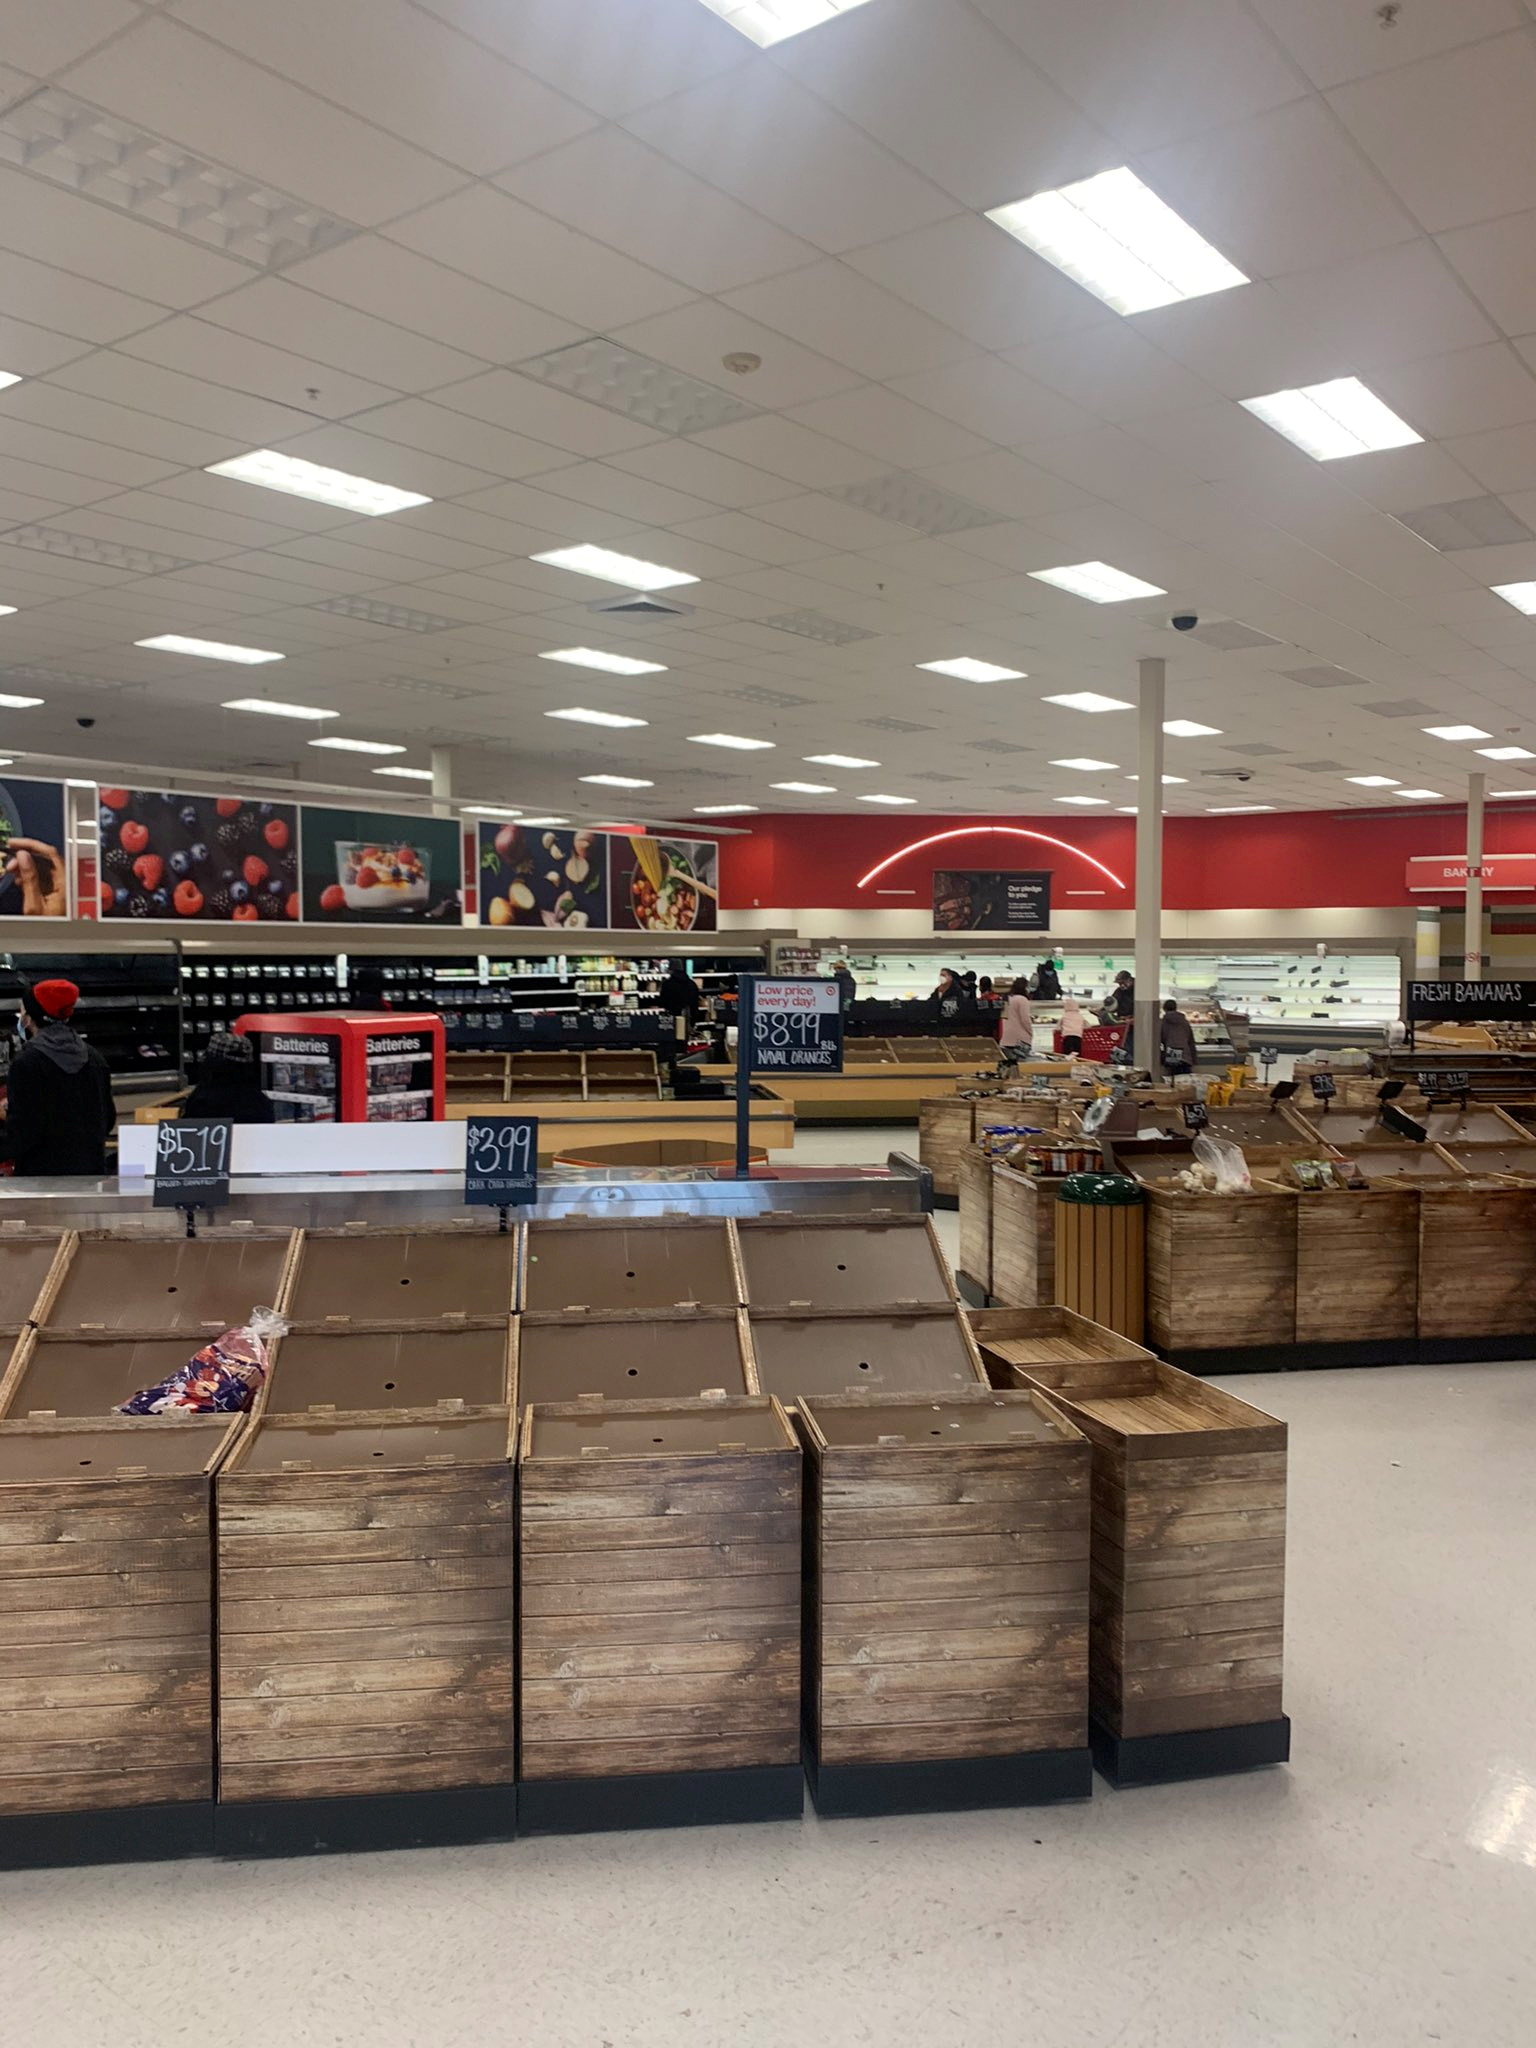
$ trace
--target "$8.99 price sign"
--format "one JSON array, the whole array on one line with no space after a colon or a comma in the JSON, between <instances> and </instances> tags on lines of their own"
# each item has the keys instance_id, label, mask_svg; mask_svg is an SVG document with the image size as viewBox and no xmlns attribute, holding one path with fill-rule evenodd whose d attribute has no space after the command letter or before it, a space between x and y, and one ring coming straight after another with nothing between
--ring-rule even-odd
<instances>
[{"instance_id":1,"label":"$8.99 price sign","mask_svg":"<svg viewBox=\"0 0 1536 2048\"><path fill-rule=\"evenodd\" d=\"M153 1206L212 1209L229 1203L233 1124L227 1120L161 1121L157 1131Z\"/></svg>"},{"instance_id":2,"label":"$8.99 price sign","mask_svg":"<svg viewBox=\"0 0 1536 2048\"><path fill-rule=\"evenodd\" d=\"M504 1207L533 1203L537 1190L538 1119L529 1117L493 1116L466 1120L465 1205Z\"/></svg>"},{"instance_id":3,"label":"$8.99 price sign","mask_svg":"<svg viewBox=\"0 0 1536 2048\"><path fill-rule=\"evenodd\" d=\"M751 1065L756 1072L793 1071L841 1072L843 1063L843 1021L839 986L835 981L809 978L757 978L752 994Z\"/></svg>"}]
</instances>

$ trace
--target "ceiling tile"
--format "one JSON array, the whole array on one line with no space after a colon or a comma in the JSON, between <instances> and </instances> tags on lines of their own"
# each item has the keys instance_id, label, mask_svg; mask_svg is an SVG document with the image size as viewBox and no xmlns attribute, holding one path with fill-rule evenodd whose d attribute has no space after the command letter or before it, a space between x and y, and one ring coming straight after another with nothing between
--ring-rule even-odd
<instances>
[{"instance_id":1,"label":"ceiling tile","mask_svg":"<svg viewBox=\"0 0 1536 2048\"><path fill-rule=\"evenodd\" d=\"M301 410L212 385L188 373L113 351L102 350L55 373L50 382L73 392L89 393L141 418L153 416L205 430L205 445L223 451L205 456L199 466L247 449L270 445L276 438L304 431L315 423L314 409Z\"/></svg>"},{"instance_id":2,"label":"ceiling tile","mask_svg":"<svg viewBox=\"0 0 1536 2048\"><path fill-rule=\"evenodd\" d=\"M434 403L489 422L576 456L601 456L658 440L656 430L629 420L609 409L570 395L510 370L501 368L434 393Z\"/></svg>"},{"instance_id":3,"label":"ceiling tile","mask_svg":"<svg viewBox=\"0 0 1536 2048\"><path fill-rule=\"evenodd\" d=\"M710 509L706 501L599 462L563 466L541 480L544 488L559 496L649 525L665 526L705 516Z\"/></svg>"},{"instance_id":4,"label":"ceiling tile","mask_svg":"<svg viewBox=\"0 0 1536 2048\"><path fill-rule=\"evenodd\" d=\"M813 430L825 432L895 467L914 469L987 452L991 443L897 394L878 385L866 385L796 409L788 416Z\"/></svg>"},{"instance_id":5,"label":"ceiling tile","mask_svg":"<svg viewBox=\"0 0 1536 2048\"><path fill-rule=\"evenodd\" d=\"M236 334L283 349L299 350L312 360L400 391L419 391L476 374L485 366L478 358L415 334L392 321L377 318L279 277L268 276L199 310L199 318Z\"/></svg>"},{"instance_id":6,"label":"ceiling tile","mask_svg":"<svg viewBox=\"0 0 1536 2048\"><path fill-rule=\"evenodd\" d=\"M834 488L876 475L882 465L873 458L781 417L764 416L715 429L696 437L701 444L810 489Z\"/></svg>"},{"instance_id":7,"label":"ceiling tile","mask_svg":"<svg viewBox=\"0 0 1536 2048\"><path fill-rule=\"evenodd\" d=\"M717 507L741 508L772 501L791 494L784 480L691 441L671 440L656 442L640 449L619 453L610 458L613 467L691 494Z\"/></svg>"},{"instance_id":8,"label":"ceiling tile","mask_svg":"<svg viewBox=\"0 0 1536 2048\"><path fill-rule=\"evenodd\" d=\"M828 260L725 296L728 305L876 380L907 374L956 360L972 353L972 345L957 333L880 288L844 264Z\"/></svg>"},{"instance_id":9,"label":"ceiling tile","mask_svg":"<svg viewBox=\"0 0 1536 2048\"><path fill-rule=\"evenodd\" d=\"M1457 434L1472 434L1536 419L1536 380L1514 349L1503 343L1415 360L1377 373L1372 385L1390 406L1427 438L1443 439Z\"/></svg>"},{"instance_id":10,"label":"ceiling tile","mask_svg":"<svg viewBox=\"0 0 1536 2048\"><path fill-rule=\"evenodd\" d=\"M1085 429L1097 423L1094 416L1045 384L993 356L979 356L892 381L891 388L933 412L952 419L1005 446Z\"/></svg>"},{"instance_id":11,"label":"ceiling tile","mask_svg":"<svg viewBox=\"0 0 1536 2048\"><path fill-rule=\"evenodd\" d=\"M729 511L716 513L678 526L679 534L733 551L755 562L774 565L814 559L822 553L821 544L743 513Z\"/></svg>"},{"instance_id":12,"label":"ceiling tile","mask_svg":"<svg viewBox=\"0 0 1536 2048\"><path fill-rule=\"evenodd\" d=\"M6 166L0 166L0 246L114 290L137 295L167 307L186 307L209 295L248 282L252 268L161 229L126 217L111 208Z\"/></svg>"},{"instance_id":13,"label":"ceiling tile","mask_svg":"<svg viewBox=\"0 0 1536 2048\"><path fill-rule=\"evenodd\" d=\"M844 260L862 274L986 348L1002 349L1057 330L1117 324L1119 318L1076 283L982 217L968 212L848 254Z\"/></svg>"},{"instance_id":14,"label":"ceiling tile","mask_svg":"<svg viewBox=\"0 0 1536 2048\"><path fill-rule=\"evenodd\" d=\"M13 318L0 311L0 361L10 373L23 376L40 376L89 352L91 344Z\"/></svg>"},{"instance_id":15,"label":"ceiling tile","mask_svg":"<svg viewBox=\"0 0 1536 2048\"><path fill-rule=\"evenodd\" d=\"M120 353L212 384L326 418L339 418L395 397L395 391L186 314L126 340L120 346Z\"/></svg>"},{"instance_id":16,"label":"ceiling tile","mask_svg":"<svg viewBox=\"0 0 1536 2048\"><path fill-rule=\"evenodd\" d=\"M1015 452L997 451L970 458L934 465L924 471L927 480L1012 520L1029 519L1049 511L1067 509L1088 502L1087 493ZM989 559L1006 559L986 550ZM958 544L965 545L970 536L960 536Z\"/></svg>"},{"instance_id":17,"label":"ceiling tile","mask_svg":"<svg viewBox=\"0 0 1536 2048\"><path fill-rule=\"evenodd\" d=\"M1482 306L1509 335L1536 330L1536 210L1526 210L1451 231L1437 236L1438 246Z\"/></svg>"},{"instance_id":18,"label":"ceiling tile","mask_svg":"<svg viewBox=\"0 0 1536 2048\"><path fill-rule=\"evenodd\" d=\"M363 225L372 225L453 189L463 176L431 157L162 16L154 16L129 37L63 73L67 90L245 173Z\"/></svg>"},{"instance_id":19,"label":"ceiling tile","mask_svg":"<svg viewBox=\"0 0 1536 2048\"><path fill-rule=\"evenodd\" d=\"M81 58L96 45L143 19L141 11L126 0L48 0L44 6L33 0L0 0L0 47L8 61L42 78Z\"/></svg>"},{"instance_id":20,"label":"ceiling tile","mask_svg":"<svg viewBox=\"0 0 1536 2048\"><path fill-rule=\"evenodd\" d=\"M490 479L490 472L370 435L362 425L332 424L315 426L273 444L284 452L310 461L437 498L458 496L485 486ZM262 491L263 498L273 493Z\"/></svg>"},{"instance_id":21,"label":"ceiling tile","mask_svg":"<svg viewBox=\"0 0 1536 2048\"><path fill-rule=\"evenodd\" d=\"M507 431L425 399L413 398L374 408L353 423L383 439L462 463L502 478L511 479L548 472L570 461L571 457L555 447Z\"/></svg>"},{"instance_id":22,"label":"ceiling tile","mask_svg":"<svg viewBox=\"0 0 1536 2048\"><path fill-rule=\"evenodd\" d=\"M1007 362L1101 418L1118 423L1192 406L1210 398L1209 388L1126 322L1116 321L1113 325L1076 333L1052 335L1006 353Z\"/></svg>"},{"instance_id":23,"label":"ceiling tile","mask_svg":"<svg viewBox=\"0 0 1536 2048\"><path fill-rule=\"evenodd\" d=\"M28 382L4 394L4 413L179 465L203 467L228 455L232 444L230 432L210 432L164 417L153 417L127 395L134 366L126 359L99 355L65 367L46 382ZM125 402L105 401L84 393L94 384L125 392Z\"/></svg>"},{"instance_id":24,"label":"ceiling tile","mask_svg":"<svg viewBox=\"0 0 1536 2048\"><path fill-rule=\"evenodd\" d=\"M697 299L680 309L613 330L612 338L638 351L741 396L766 409L799 404L855 385L859 380L858 372L800 345L731 306L712 299ZM744 378L724 369L723 356L743 352L761 356L761 368Z\"/></svg>"},{"instance_id":25,"label":"ceiling tile","mask_svg":"<svg viewBox=\"0 0 1536 2048\"><path fill-rule=\"evenodd\" d=\"M1521 19L1515 0L1453 0L1453 5L1402 7L1388 30L1384 29L1375 7L1340 6L1336 0L1250 0L1251 6L1317 87L1328 87L1407 64L1514 27Z\"/></svg>"},{"instance_id":26,"label":"ceiling tile","mask_svg":"<svg viewBox=\"0 0 1536 2048\"><path fill-rule=\"evenodd\" d=\"M1487 490L1500 494L1536 490L1536 424L1526 424L1515 427L1451 438L1445 444L1448 453Z\"/></svg>"}]
</instances>

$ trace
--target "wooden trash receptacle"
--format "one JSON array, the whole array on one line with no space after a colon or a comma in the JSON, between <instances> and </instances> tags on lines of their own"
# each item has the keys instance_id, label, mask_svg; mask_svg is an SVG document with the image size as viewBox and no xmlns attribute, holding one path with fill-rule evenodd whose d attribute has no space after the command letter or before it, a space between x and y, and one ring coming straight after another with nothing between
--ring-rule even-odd
<instances>
[{"instance_id":1,"label":"wooden trash receptacle","mask_svg":"<svg viewBox=\"0 0 1536 2048\"><path fill-rule=\"evenodd\" d=\"M211 1852L214 1769L210 1507L211 1474L245 1423L243 1416L127 1417L11 1420L0 1429L0 1867L200 1855Z\"/></svg>"},{"instance_id":2,"label":"wooden trash receptacle","mask_svg":"<svg viewBox=\"0 0 1536 2048\"><path fill-rule=\"evenodd\" d=\"M521 1833L797 1817L803 1810L801 1755L801 1455L782 1408L773 1400L668 1401L531 1405L524 1419L520 1460L520 1829Z\"/></svg>"},{"instance_id":3,"label":"wooden trash receptacle","mask_svg":"<svg viewBox=\"0 0 1536 2048\"><path fill-rule=\"evenodd\" d=\"M1055 1300L1088 1319L1139 1343L1145 1331L1146 1267L1146 1209L1140 1190L1131 1183L1106 1175L1069 1175L1057 1190L1055 1228ZM1135 1194L1136 1200L1096 1199L1096 1190L1113 1196L1122 1187Z\"/></svg>"},{"instance_id":4,"label":"wooden trash receptacle","mask_svg":"<svg viewBox=\"0 0 1536 2048\"><path fill-rule=\"evenodd\" d=\"M1037 1394L978 1390L939 1398L815 1397L799 1410L807 1457L807 1716L812 1797L825 1816L1033 1802L1087 1796L1092 1785L1088 1743L1089 1449L1078 1430Z\"/></svg>"},{"instance_id":5,"label":"wooden trash receptacle","mask_svg":"<svg viewBox=\"0 0 1536 2048\"><path fill-rule=\"evenodd\" d=\"M244 1855L510 1836L515 1830L513 1661L515 1595L511 1410L446 1404L444 1408L317 1416L268 1416L246 1432L217 1481L219 1809L214 1826L221 1851Z\"/></svg>"},{"instance_id":6,"label":"wooden trash receptacle","mask_svg":"<svg viewBox=\"0 0 1536 2048\"><path fill-rule=\"evenodd\" d=\"M1290 1726L1282 1707L1287 1426L1247 1404L1148 1356L1135 1360L1044 1363L1018 1369L1020 1382L1050 1395L1093 1445L1093 1594L1090 1654L1094 1751L1099 1768L1116 1784L1159 1782L1284 1761L1289 1756Z\"/></svg>"}]
</instances>

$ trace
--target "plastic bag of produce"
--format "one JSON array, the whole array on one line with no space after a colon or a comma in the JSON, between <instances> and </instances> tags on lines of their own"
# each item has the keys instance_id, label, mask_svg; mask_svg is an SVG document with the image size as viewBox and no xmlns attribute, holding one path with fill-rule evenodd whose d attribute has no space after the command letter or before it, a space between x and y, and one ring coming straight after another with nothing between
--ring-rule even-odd
<instances>
[{"instance_id":1,"label":"plastic bag of produce","mask_svg":"<svg viewBox=\"0 0 1536 2048\"><path fill-rule=\"evenodd\" d=\"M249 1410L268 1373L270 1342L287 1332L288 1321L271 1308L254 1309L248 1325L227 1330L204 1346L184 1365L158 1383L137 1392L115 1412L138 1416L172 1413L231 1413Z\"/></svg>"},{"instance_id":2,"label":"plastic bag of produce","mask_svg":"<svg viewBox=\"0 0 1536 2048\"><path fill-rule=\"evenodd\" d=\"M1196 1161L1209 1171L1214 1181L1214 1191L1220 1195L1252 1191L1252 1179L1245 1157L1240 1147L1231 1141L1215 1137L1208 1131L1202 1131L1195 1139L1192 1149Z\"/></svg>"}]
</instances>

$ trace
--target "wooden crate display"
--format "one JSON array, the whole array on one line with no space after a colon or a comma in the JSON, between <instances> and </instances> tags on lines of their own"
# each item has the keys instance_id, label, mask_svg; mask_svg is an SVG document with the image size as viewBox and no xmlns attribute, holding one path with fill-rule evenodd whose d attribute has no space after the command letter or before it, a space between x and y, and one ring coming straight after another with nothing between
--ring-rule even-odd
<instances>
[{"instance_id":1,"label":"wooden crate display","mask_svg":"<svg viewBox=\"0 0 1536 2048\"><path fill-rule=\"evenodd\" d=\"M11 1419L58 1417L105 1417L134 1394L156 1384L184 1365L205 1340L204 1334L151 1337L94 1332L81 1336L31 1329L20 1338L0 1385L0 1417Z\"/></svg>"},{"instance_id":2,"label":"wooden crate display","mask_svg":"<svg viewBox=\"0 0 1536 2048\"><path fill-rule=\"evenodd\" d=\"M957 1197L959 1157L973 1140L975 1104L972 1100L949 1096L923 1098L919 1104L919 1162L932 1173L935 1194L951 1201Z\"/></svg>"},{"instance_id":3,"label":"wooden crate display","mask_svg":"<svg viewBox=\"0 0 1536 2048\"><path fill-rule=\"evenodd\" d=\"M743 1298L743 1285L731 1223L677 1212L653 1218L600 1219L587 1215L532 1219L526 1227L520 1300L525 1310L582 1312L633 1309L652 1311L686 1306L735 1307Z\"/></svg>"},{"instance_id":4,"label":"wooden crate display","mask_svg":"<svg viewBox=\"0 0 1536 2048\"><path fill-rule=\"evenodd\" d=\"M200 1341L248 1321L255 1306L284 1307L295 1244L292 1230L241 1224L205 1226L194 1239L187 1237L179 1217L150 1227L92 1230L69 1234L37 1312L40 1325L52 1334L183 1335Z\"/></svg>"},{"instance_id":5,"label":"wooden crate display","mask_svg":"<svg viewBox=\"0 0 1536 2048\"><path fill-rule=\"evenodd\" d=\"M712 1395L742 1397L759 1393L753 1342L743 1311L681 1310L651 1312L630 1310L573 1314L526 1313L514 1325L513 1399L519 1404L564 1404L583 1399L675 1401Z\"/></svg>"},{"instance_id":6,"label":"wooden crate display","mask_svg":"<svg viewBox=\"0 0 1536 2048\"><path fill-rule=\"evenodd\" d=\"M780 1404L766 1400L559 1404L530 1407L524 1420L520 1467L520 1775L526 1782L797 1765L801 1740L801 1458Z\"/></svg>"},{"instance_id":7,"label":"wooden crate display","mask_svg":"<svg viewBox=\"0 0 1536 2048\"><path fill-rule=\"evenodd\" d=\"M958 1265L959 1274L986 1297L993 1293L993 1158L976 1144L961 1153L957 1173L959 1220Z\"/></svg>"},{"instance_id":8,"label":"wooden crate display","mask_svg":"<svg viewBox=\"0 0 1536 2048\"><path fill-rule=\"evenodd\" d=\"M488 1104L505 1102L508 1093L509 1057L506 1053L466 1052L448 1052L445 1062L445 1094L448 1101L457 1103Z\"/></svg>"},{"instance_id":9,"label":"wooden crate display","mask_svg":"<svg viewBox=\"0 0 1536 2048\"><path fill-rule=\"evenodd\" d=\"M1419 1192L1419 1262L1418 1335L1425 1339L1490 1338L1536 1334L1536 1184L1509 1172L1510 1154L1532 1148L1464 1147L1439 1153L1447 1171L1445 1178L1423 1180Z\"/></svg>"},{"instance_id":10,"label":"wooden crate display","mask_svg":"<svg viewBox=\"0 0 1536 2048\"><path fill-rule=\"evenodd\" d=\"M582 1055L579 1051L566 1053L514 1052L509 1055L508 1100L531 1105L542 1100L585 1100L585 1085Z\"/></svg>"},{"instance_id":11,"label":"wooden crate display","mask_svg":"<svg viewBox=\"0 0 1536 2048\"><path fill-rule=\"evenodd\" d=\"M1159 1349L1175 1352L1284 1344L1295 1342L1297 1267L1297 1193L1256 1180L1253 1191L1241 1194L1189 1193L1153 1182L1147 1185L1146 1267L1148 1336Z\"/></svg>"},{"instance_id":12,"label":"wooden crate display","mask_svg":"<svg viewBox=\"0 0 1536 2048\"><path fill-rule=\"evenodd\" d=\"M751 1337L759 1388L789 1404L808 1397L870 1391L882 1394L924 1393L938 1397L986 1383L986 1376L968 1326L958 1309L936 1305L904 1312L835 1313L808 1307L751 1312Z\"/></svg>"},{"instance_id":13,"label":"wooden crate display","mask_svg":"<svg viewBox=\"0 0 1536 2048\"><path fill-rule=\"evenodd\" d=\"M584 1075L587 1099L622 1098L659 1098L662 1089L655 1051L587 1051L584 1056Z\"/></svg>"},{"instance_id":14,"label":"wooden crate display","mask_svg":"<svg viewBox=\"0 0 1536 2048\"><path fill-rule=\"evenodd\" d=\"M513 1677L515 1582L510 1412L500 1408L355 1414L331 1419L271 1415L246 1433L217 1482L219 1797L227 1803L314 1799L510 1784L514 1778Z\"/></svg>"},{"instance_id":15,"label":"wooden crate display","mask_svg":"<svg viewBox=\"0 0 1536 2048\"><path fill-rule=\"evenodd\" d=\"M1049 1402L1029 1393L979 1390L937 1398L816 1397L801 1404L801 1428L807 1451L807 1719L821 1764L893 1763L1084 1750L1087 1742L1090 1503L1088 1444Z\"/></svg>"},{"instance_id":16,"label":"wooden crate display","mask_svg":"<svg viewBox=\"0 0 1536 2048\"><path fill-rule=\"evenodd\" d=\"M1296 1261L1295 1342L1303 1344L1413 1339L1418 1329L1420 1196L1417 1187L1383 1185L1357 1190L1300 1191L1296 1199Z\"/></svg>"},{"instance_id":17,"label":"wooden crate display","mask_svg":"<svg viewBox=\"0 0 1536 2048\"><path fill-rule=\"evenodd\" d=\"M56 1274L74 1237L56 1228L8 1224L0 1225L0 1338L19 1335L54 1291Z\"/></svg>"},{"instance_id":18,"label":"wooden crate display","mask_svg":"<svg viewBox=\"0 0 1536 2048\"><path fill-rule=\"evenodd\" d=\"M741 1220L736 1227L747 1302L755 1308L787 1306L834 1311L952 1304L956 1298L954 1283L930 1216L887 1212L870 1215L803 1216L790 1213L768 1214Z\"/></svg>"},{"instance_id":19,"label":"wooden crate display","mask_svg":"<svg viewBox=\"0 0 1536 2048\"><path fill-rule=\"evenodd\" d=\"M377 1328L432 1324L444 1327L504 1324L516 1305L520 1252L516 1231L500 1231L494 1218L417 1225L406 1228L378 1227L362 1221L300 1232L288 1291L287 1312L295 1326Z\"/></svg>"},{"instance_id":20,"label":"wooden crate display","mask_svg":"<svg viewBox=\"0 0 1536 2048\"><path fill-rule=\"evenodd\" d=\"M298 1328L278 1339L272 1348L270 1372L255 1404L258 1415L347 1414L434 1407L448 1400L473 1407L510 1405L513 1397L513 1344L509 1318L482 1328L419 1326L390 1330L341 1327Z\"/></svg>"},{"instance_id":21,"label":"wooden crate display","mask_svg":"<svg viewBox=\"0 0 1536 2048\"><path fill-rule=\"evenodd\" d=\"M1151 1355L1140 1344L1063 1306L1049 1305L1032 1308L1001 1307L969 1311L966 1318L979 1348L989 1380L994 1387L1009 1389L1019 1384L1015 1374L1040 1364L1146 1359Z\"/></svg>"},{"instance_id":22,"label":"wooden crate display","mask_svg":"<svg viewBox=\"0 0 1536 2048\"><path fill-rule=\"evenodd\" d=\"M19 1420L0 1425L0 1816L173 1806L212 1800L214 1774L209 1476L244 1424L241 1416Z\"/></svg>"},{"instance_id":23,"label":"wooden crate display","mask_svg":"<svg viewBox=\"0 0 1536 2048\"><path fill-rule=\"evenodd\" d=\"M1000 1164L994 1171L992 1233L992 1294L1001 1304L1033 1307L1055 1301L1055 1208L1061 1177L1032 1176Z\"/></svg>"},{"instance_id":24,"label":"wooden crate display","mask_svg":"<svg viewBox=\"0 0 1536 2048\"><path fill-rule=\"evenodd\" d=\"M1151 1357L1130 1360L1041 1363L1016 1369L1020 1380L1056 1401L1093 1446L1093 1591L1090 1659L1093 1717L1115 1737L1135 1738L1275 1721L1282 1713L1282 1682L1287 1431L1284 1423Z\"/></svg>"}]
</instances>

